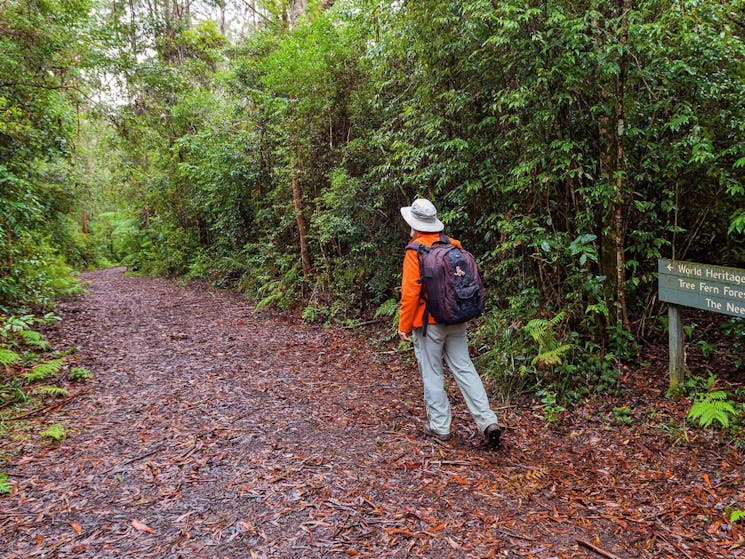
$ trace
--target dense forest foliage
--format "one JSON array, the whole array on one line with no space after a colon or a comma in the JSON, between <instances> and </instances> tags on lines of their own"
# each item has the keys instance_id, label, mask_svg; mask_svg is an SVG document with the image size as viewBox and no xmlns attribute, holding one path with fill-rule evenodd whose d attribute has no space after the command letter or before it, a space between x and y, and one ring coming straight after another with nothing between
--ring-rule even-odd
<instances>
[{"instance_id":1,"label":"dense forest foliage","mask_svg":"<svg viewBox=\"0 0 745 559\"><path fill-rule=\"evenodd\" d=\"M490 297L489 309L473 332L482 365L506 386L530 385L537 376L575 387L606 388L612 381L617 361L632 358L637 342L663 332L662 307L656 299L656 264L659 257L745 267L745 1L737 0L444 1L339 0L334 2L195 0L5 0L0 11L0 310L34 309L75 288L69 270L121 262L139 272L200 278L243 291L261 306L298 307L306 321L344 321L395 312L403 247L409 234L397 210L421 195L436 202L449 234L461 240L479 259ZM729 328L742 341L743 322L731 321Z\"/></svg>"}]
</instances>

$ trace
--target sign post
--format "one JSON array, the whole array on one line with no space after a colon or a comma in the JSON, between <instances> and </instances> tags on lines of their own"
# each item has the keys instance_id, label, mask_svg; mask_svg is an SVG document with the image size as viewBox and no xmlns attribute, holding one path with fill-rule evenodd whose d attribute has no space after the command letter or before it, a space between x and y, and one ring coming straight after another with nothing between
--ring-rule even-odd
<instances>
[{"instance_id":1,"label":"sign post","mask_svg":"<svg viewBox=\"0 0 745 559\"><path fill-rule=\"evenodd\" d=\"M685 376L684 363L683 332L681 316L681 307L675 304L669 304L668 309L669 350L669 368L670 382L669 387L671 391L676 390L684 380Z\"/></svg>"},{"instance_id":2,"label":"sign post","mask_svg":"<svg viewBox=\"0 0 745 559\"><path fill-rule=\"evenodd\" d=\"M681 305L745 318L745 270L689 262L661 259L658 262L658 284L660 301L669 303L668 313L669 349L670 388L675 390L684 379L684 365L682 333Z\"/></svg>"}]
</instances>

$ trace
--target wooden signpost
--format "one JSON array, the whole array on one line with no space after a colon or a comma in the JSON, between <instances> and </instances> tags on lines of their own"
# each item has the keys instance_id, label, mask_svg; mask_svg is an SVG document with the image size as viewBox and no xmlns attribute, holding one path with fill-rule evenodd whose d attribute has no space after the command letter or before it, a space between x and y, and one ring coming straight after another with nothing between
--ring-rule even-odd
<instances>
[{"instance_id":1,"label":"wooden signpost","mask_svg":"<svg viewBox=\"0 0 745 559\"><path fill-rule=\"evenodd\" d=\"M669 331L669 348L670 388L675 389L684 380L683 333L680 306L686 306L745 318L745 270L689 262L660 259L658 265L659 300L668 303Z\"/></svg>"}]
</instances>

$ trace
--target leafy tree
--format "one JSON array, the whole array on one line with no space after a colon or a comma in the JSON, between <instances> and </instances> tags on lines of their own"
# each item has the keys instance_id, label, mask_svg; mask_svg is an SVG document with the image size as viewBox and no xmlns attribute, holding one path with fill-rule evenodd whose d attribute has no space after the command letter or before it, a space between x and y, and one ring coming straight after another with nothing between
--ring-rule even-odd
<instances>
[{"instance_id":1,"label":"leafy tree","mask_svg":"<svg viewBox=\"0 0 745 559\"><path fill-rule=\"evenodd\" d=\"M40 0L29 2L10 0L0 5L0 77L0 236L0 308L48 304L55 293L71 287L68 268L58 250L75 245L62 216L71 209L72 193L70 159L80 93L78 89L79 58L85 47L77 41L90 4L84 0Z\"/></svg>"}]
</instances>

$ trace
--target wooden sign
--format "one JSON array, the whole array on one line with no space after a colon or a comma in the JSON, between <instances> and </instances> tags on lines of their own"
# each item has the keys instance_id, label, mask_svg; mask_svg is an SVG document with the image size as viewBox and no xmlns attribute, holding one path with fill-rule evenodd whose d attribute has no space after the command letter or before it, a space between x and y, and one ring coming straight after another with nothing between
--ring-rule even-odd
<instances>
[{"instance_id":1,"label":"wooden sign","mask_svg":"<svg viewBox=\"0 0 745 559\"><path fill-rule=\"evenodd\" d=\"M745 317L745 270L679 261L660 259L658 265L659 300L665 302L716 312L738 317Z\"/></svg>"},{"instance_id":2,"label":"wooden sign","mask_svg":"<svg viewBox=\"0 0 745 559\"><path fill-rule=\"evenodd\" d=\"M670 388L675 390L684 379L684 360L683 333L680 306L686 306L739 317L745 317L745 270L690 262L658 259L658 276L659 300L668 303L669 357Z\"/></svg>"}]
</instances>

